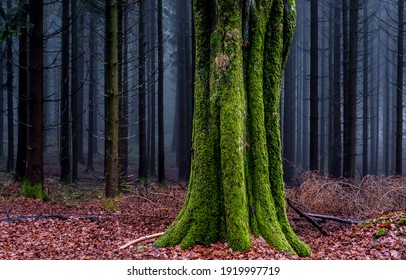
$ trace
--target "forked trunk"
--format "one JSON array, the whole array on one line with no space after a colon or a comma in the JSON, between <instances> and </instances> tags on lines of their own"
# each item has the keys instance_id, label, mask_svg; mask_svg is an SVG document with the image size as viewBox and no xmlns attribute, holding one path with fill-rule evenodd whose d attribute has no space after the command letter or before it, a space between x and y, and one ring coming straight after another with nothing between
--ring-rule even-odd
<instances>
[{"instance_id":1,"label":"forked trunk","mask_svg":"<svg viewBox=\"0 0 406 280\"><path fill-rule=\"evenodd\" d=\"M278 249L304 256L311 254L309 247L298 238L291 228L286 215L279 126L279 103L282 73L293 34L295 22L295 6L293 0L245 1L230 0L218 1L216 5L209 1L194 0L194 9L196 41L195 103L193 125L193 152L188 194L183 209L164 235L155 242L156 246L171 246L179 243L185 248L198 244L208 244L218 241L227 241L229 246L235 250L245 250L251 247L250 233L263 238Z\"/></svg>"}]
</instances>

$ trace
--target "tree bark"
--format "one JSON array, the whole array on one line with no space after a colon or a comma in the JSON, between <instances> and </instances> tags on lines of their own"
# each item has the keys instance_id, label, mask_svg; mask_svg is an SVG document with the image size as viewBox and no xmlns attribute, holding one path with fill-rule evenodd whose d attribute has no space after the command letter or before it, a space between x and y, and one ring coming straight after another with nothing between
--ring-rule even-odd
<instances>
[{"instance_id":1,"label":"tree bark","mask_svg":"<svg viewBox=\"0 0 406 280\"><path fill-rule=\"evenodd\" d=\"M15 171L17 179L21 179L25 177L26 170L27 156L27 130L28 128L27 123L28 119L27 108L28 79L27 46L27 36L28 36L26 28L21 29L21 34L19 38L19 87L18 110L18 136L16 166ZM20 4L24 10L24 18L22 21L25 25L27 21L26 15L27 17L28 6L26 0L21 0Z\"/></svg>"},{"instance_id":2,"label":"tree bark","mask_svg":"<svg viewBox=\"0 0 406 280\"><path fill-rule=\"evenodd\" d=\"M354 179L355 175L356 165L355 167L356 149L356 111L357 77L357 68L358 46L358 19L359 5L358 0L352 0L350 3L349 32L348 59L348 87L345 100L344 109L344 156L343 177Z\"/></svg>"},{"instance_id":3,"label":"tree bark","mask_svg":"<svg viewBox=\"0 0 406 280\"><path fill-rule=\"evenodd\" d=\"M397 58L397 70L396 93L396 149L395 172L396 175L402 176L402 168L403 150L402 146L403 142L403 78L404 52L404 48L403 44L404 40L404 0L398 0L398 35Z\"/></svg>"},{"instance_id":4,"label":"tree bark","mask_svg":"<svg viewBox=\"0 0 406 280\"><path fill-rule=\"evenodd\" d=\"M63 182L70 182L71 178L70 153L70 135L69 131L70 127L70 123L69 119L70 113L69 90L69 84L70 80L69 75L69 9L69 0L63 0L62 5L62 22L63 28L62 32L61 53L62 66L61 73L61 93L60 106L61 110L60 117L61 126L60 135L60 169L61 167L60 180Z\"/></svg>"},{"instance_id":5,"label":"tree bark","mask_svg":"<svg viewBox=\"0 0 406 280\"><path fill-rule=\"evenodd\" d=\"M145 74L146 74L145 67L145 42L146 30L145 26L146 12L146 0L140 0L140 8L139 27L139 70L138 68L139 74L138 80L139 86L139 121L139 161L138 174L139 178L142 183L146 183L148 179L147 138L146 127L146 88L145 81L146 83Z\"/></svg>"},{"instance_id":6,"label":"tree bark","mask_svg":"<svg viewBox=\"0 0 406 280\"><path fill-rule=\"evenodd\" d=\"M148 101L148 116L149 114L148 123L148 170L150 176L155 177L156 175L156 133L156 70L156 26L155 5L155 1L148 0L148 6L149 4L148 13L148 18L149 26L148 30L149 40L148 39L149 47L149 65L148 78L149 82L148 93L149 100Z\"/></svg>"},{"instance_id":7,"label":"tree bark","mask_svg":"<svg viewBox=\"0 0 406 280\"><path fill-rule=\"evenodd\" d=\"M362 177L366 176L368 173L368 150L369 132L368 134L369 114L368 116L370 110L368 104L369 106L369 89L368 85L369 81L368 76L369 78L369 70L368 63L369 59L368 50L368 38L369 40L368 31L368 1L365 1L363 15L364 27L363 34L364 32L363 45L363 66L364 64L363 73L363 114L362 112L363 118L363 122L362 126L363 126L362 147L363 151L362 154ZM373 152L378 154L378 151ZM372 135L369 136L372 137Z\"/></svg>"},{"instance_id":8,"label":"tree bark","mask_svg":"<svg viewBox=\"0 0 406 280\"><path fill-rule=\"evenodd\" d=\"M95 131L94 118L96 106L95 105L95 86L96 82L94 74L97 70L95 67L95 53L96 49L95 34L95 22L94 15L90 15L89 44L89 53L90 51L89 60L89 85L88 108L88 117L89 127L88 127L87 164L86 171L90 173L94 171L94 166L93 162L94 158L94 143Z\"/></svg>"},{"instance_id":9,"label":"tree bark","mask_svg":"<svg viewBox=\"0 0 406 280\"><path fill-rule=\"evenodd\" d=\"M340 67L334 67L333 74L334 78L333 93L332 100L333 98L333 106L332 110L333 120L332 130L333 140L333 146L331 159L330 164L330 174L335 178L339 178L342 173L342 137L341 120L342 116L341 101L341 91L340 80L341 76L340 71ZM340 11L339 7L334 7L334 59L334 65L340 65L340 51L341 53L340 36L341 32L340 27Z\"/></svg>"},{"instance_id":10,"label":"tree bark","mask_svg":"<svg viewBox=\"0 0 406 280\"><path fill-rule=\"evenodd\" d=\"M310 134L310 149L309 147L310 155L310 170L317 171L319 166L319 149L318 145L319 141L319 112L318 105L319 107L318 86L319 86L318 81L318 0L311 0L311 30L310 67Z\"/></svg>"},{"instance_id":11,"label":"tree bark","mask_svg":"<svg viewBox=\"0 0 406 280\"><path fill-rule=\"evenodd\" d=\"M106 11L105 34L106 32L105 67L106 107L105 130L105 140L106 152L105 157L106 169L106 197L114 197L118 195L119 191L120 165L119 167L119 80L118 57L118 0L106 0L105 5Z\"/></svg>"},{"instance_id":12,"label":"tree bark","mask_svg":"<svg viewBox=\"0 0 406 280\"><path fill-rule=\"evenodd\" d=\"M4 93L3 86L4 81L3 75L4 69L3 71L4 60L3 55L0 55L0 102L0 135L4 135L4 125L3 127L4 119L4 113L3 115L4 104L3 91ZM3 140L0 143L0 158L2 158L4 154ZM0 49L2 53L3 51L3 43L4 42L0 41ZM1 5L0 3L0 7L1 9Z\"/></svg>"},{"instance_id":13,"label":"tree bark","mask_svg":"<svg viewBox=\"0 0 406 280\"><path fill-rule=\"evenodd\" d=\"M7 143L8 148L7 157L7 163L6 168L7 172L13 171L14 167L14 126L13 93L13 81L14 77L13 72L13 48L12 37L9 37L6 42L7 64L7 80L6 84L7 92L7 128L8 132ZM7 0L7 8L10 9L12 8L12 0Z\"/></svg>"},{"instance_id":14,"label":"tree bark","mask_svg":"<svg viewBox=\"0 0 406 280\"><path fill-rule=\"evenodd\" d=\"M123 31L128 29L128 3L119 3L120 7L120 19L122 20L123 30L121 30L121 42L120 49L122 49L122 73L120 76L122 79L121 85L120 106L120 161L121 171L120 169L122 179L126 178L128 174L128 140L129 112L128 85L129 87L128 80L128 33Z\"/></svg>"},{"instance_id":15,"label":"tree bark","mask_svg":"<svg viewBox=\"0 0 406 280\"><path fill-rule=\"evenodd\" d=\"M158 183L165 183L165 153L164 124L164 80L163 47L163 13L162 0L158 0Z\"/></svg>"},{"instance_id":16,"label":"tree bark","mask_svg":"<svg viewBox=\"0 0 406 280\"><path fill-rule=\"evenodd\" d=\"M42 192L44 192L43 179L44 179L43 168L44 161L43 154L43 0L34 0L29 2L29 14L30 22L32 27L29 33L29 104L29 113L28 146L26 179L28 184L41 186Z\"/></svg>"},{"instance_id":17,"label":"tree bark","mask_svg":"<svg viewBox=\"0 0 406 280\"><path fill-rule=\"evenodd\" d=\"M290 185L294 174L295 145L295 80L295 64L294 57L291 55L287 62L285 73L284 84L284 107L283 114L284 112L283 137L283 162L284 180L286 184Z\"/></svg>"},{"instance_id":18,"label":"tree bark","mask_svg":"<svg viewBox=\"0 0 406 280\"><path fill-rule=\"evenodd\" d=\"M198 244L208 244L218 241L226 241L233 250L245 250L250 248L250 232L262 236L265 240L279 249L302 256L310 255L310 249L295 234L290 226L286 215L279 124L279 102L282 73L293 34L295 19L295 10L294 1L275 0L271 1L247 1L225 0L214 6L212 2L196 0L194 6L196 41L196 67L193 142L193 154L188 193L183 209L164 235L155 242L156 246L168 246L180 243L185 248ZM242 19L248 20L248 28L243 30Z\"/></svg>"}]
</instances>

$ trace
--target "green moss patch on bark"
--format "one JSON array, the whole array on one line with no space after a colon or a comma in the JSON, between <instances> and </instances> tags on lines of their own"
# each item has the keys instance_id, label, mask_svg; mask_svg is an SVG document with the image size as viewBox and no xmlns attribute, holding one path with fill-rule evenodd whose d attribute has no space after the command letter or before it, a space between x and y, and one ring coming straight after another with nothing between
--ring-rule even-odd
<instances>
[{"instance_id":1,"label":"green moss patch on bark","mask_svg":"<svg viewBox=\"0 0 406 280\"><path fill-rule=\"evenodd\" d=\"M292 229L287 218L285 209L285 197L282 166L280 129L279 125L280 121L280 115L279 111L281 86L284 63L282 54L293 39L287 35L293 36L293 32L287 33L283 33L286 18L283 17L284 13L284 4L282 0L275 0L270 15L272 20L268 24L265 43L264 62L264 87L265 121L269 168L269 175L271 187L271 191L275 206L278 221L286 238L293 249L299 256L307 256L311 254L310 248L298 238ZM289 20L295 20L291 16ZM290 21L289 26L294 25Z\"/></svg>"}]
</instances>

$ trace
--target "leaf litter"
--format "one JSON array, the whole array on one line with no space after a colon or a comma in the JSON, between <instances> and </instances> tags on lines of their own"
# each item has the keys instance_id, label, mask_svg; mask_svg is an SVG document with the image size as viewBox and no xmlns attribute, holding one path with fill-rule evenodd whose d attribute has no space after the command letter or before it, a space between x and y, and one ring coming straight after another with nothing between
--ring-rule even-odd
<instances>
[{"instance_id":1,"label":"leaf litter","mask_svg":"<svg viewBox=\"0 0 406 280\"><path fill-rule=\"evenodd\" d=\"M10 197L8 188L7 196L0 194L0 259L23 260L37 259L72 260L110 260L121 259L144 260L150 259L159 260L197 260L201 259L212 260L302 259L295 255L289 255L274 248L261 237L252 237L252 249L241 252L232 251L227 245L219 242L207 246L197 245L184 251L178 246L166 248L153 247L154 239L148 239L119 251L120 246L134 239L166 230L182 207L186 192L185 186L174 185L169 187L134 188L131 192L113 200L101 199L85 199L72 204L69 198L57 199L47 202L20 197ZM288 211L288 215L294 229L298 234L312 249L312 256L304 259L341 260L406 260L406 211L379 212L359 225L351 226L330 221L323 224L323 228L330 234L323 236L307 222L295 215L292 211ZM11 219L19 216L21 219Z\"/></svg>"}]
</instances>

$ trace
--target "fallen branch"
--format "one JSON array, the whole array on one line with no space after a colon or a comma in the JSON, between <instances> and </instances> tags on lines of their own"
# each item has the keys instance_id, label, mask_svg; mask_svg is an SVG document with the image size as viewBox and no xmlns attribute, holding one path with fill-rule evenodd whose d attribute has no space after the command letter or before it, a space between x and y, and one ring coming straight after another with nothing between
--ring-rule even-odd
<instances>
[{"instance_id":1,"label":"fallen branch","mask_svg":"<svg viewBox=\"0 0 406 280\"><path fill-rule=\"evenodd\" d=\"M291 201L287 198L287 202L290 207L302 217L304 218L319 230L322 234L323 235L327 235L327 233L313 218L306 214L301 211L292 205Z\"/></svg>"},{"instance_id":2,"label":"fallen branch","mask_svg":"<svg viewBox=\"0 0 406 280\"><path fill-rule=\"evenodd\" d=\"M341 218L333 216L318 214L309 213L305 213L305 215L316 218L324 220L330 220L343 223L352 224L358 224L362 222L360 221L354 220L346 218Z\"/></svg>"},{"instance_id":3,"label":"fallen branch","mask_svg":"<svg viewBox=\"0 0 406 280\"><path fill-rule=\"evenodd\" d=\"M6 222L23 221L31 220L50 219L57 219L66 220L70 217L63 215L40 215L38 216L28 216L10 217L0 219L0 222Z\"/></svg>"},{"instance_id":4,"label":"fallen branch","mask_svg":"<svg viewBox=\"0 0 406 280\"><path fill-rule=\"evenodd\" d=\"M67 220L73 218L77 218L88 219L92 221L95 221L100 219L101 218L113 218L123 216L133 216L131 215L125 215L119 214L121 215L109 214L91 214L77 215L73 215L69 216L60 214L50 214L52 215L48 215L26 216L22 216L12 217L2 218L1 217L0 222L12 222L21 221L35 220L35 221L43 219L54 219Z\"/></svg>"},{"instance_id":5,"label":"fallen branch","mask_svg":"<svg viewBox=\"0 0 406 280\"><path fill-rule=\"evenodd\" d=\"M151 239L157 237L161 236L166 232L159 232L161 233L157 233L141 237L137 239L131 241L119 247L120 250L124 249L130 246L138 243L145 240Z\"/></svg>"}]
</instances>

